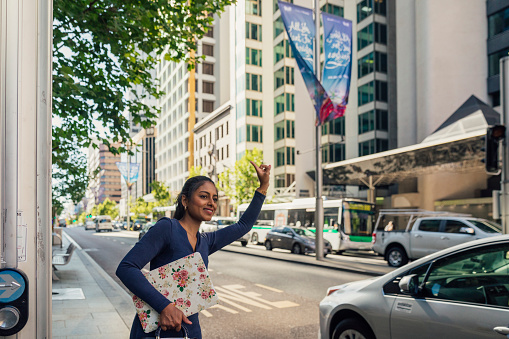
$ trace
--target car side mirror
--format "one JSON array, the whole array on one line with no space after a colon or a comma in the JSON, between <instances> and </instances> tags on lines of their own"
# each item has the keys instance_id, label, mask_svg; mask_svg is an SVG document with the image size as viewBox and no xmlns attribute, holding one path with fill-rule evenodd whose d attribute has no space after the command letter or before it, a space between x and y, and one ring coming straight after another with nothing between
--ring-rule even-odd
<instances>
[{"instance_id":1,"label":"car side mirror","mask_svg":"<svg viewBox=\"0 0 509 339\"><path fill-rule=\"evenodd\" d=\"M399 285L401 293L408 295L415 296L419 296L420 294L419 279L417 275L416 274L413 274L402 277L399 283Z\"/></svg>"}]
</instances>

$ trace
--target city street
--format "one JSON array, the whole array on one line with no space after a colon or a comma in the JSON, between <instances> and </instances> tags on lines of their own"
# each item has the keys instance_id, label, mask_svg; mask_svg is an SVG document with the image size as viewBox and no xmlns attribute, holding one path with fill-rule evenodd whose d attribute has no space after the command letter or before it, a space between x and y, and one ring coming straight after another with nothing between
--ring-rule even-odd
<instances>
[{"instance_id":1,"label":"city street","mask_svg":"<svg viewBox=\"0 0 509 339\"><path fill-rule=\"evenodd\" d=\"M252 252L259 251L260 255L267 253L263 247L250 245L243 249L240 244L234 243L225 250L217 252L211 256L209 269L212 280L219 294L221 300L219 305L203 312L200 318L204 337L209 338L231 337L236 338L299 338L316 337L318 332L318 303L324 296L328 287L339 284L373 277L368 275L280 260L235 252L240 251ZM72 237L113 279L123 286L114 275L117 265L122 258L137 241L138 232L120 231L100 233L79 228L65 228L66 233ZM335 256L348 263L370 264L386 267L386 263L380 257L364 256ZM296 256L284 251L272 251L271 254L282 258Z\"/></svg>"}]
</instances>

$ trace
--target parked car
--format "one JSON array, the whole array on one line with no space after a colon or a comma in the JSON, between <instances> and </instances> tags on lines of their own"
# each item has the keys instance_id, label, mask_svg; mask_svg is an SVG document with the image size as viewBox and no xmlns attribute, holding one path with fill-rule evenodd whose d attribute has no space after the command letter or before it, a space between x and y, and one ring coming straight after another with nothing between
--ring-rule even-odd
<instances>
[{"instance_id":1,"label":"parked car","mask_svg":"<svg viewBox=\"0 0 509 339\"><path fill-rule=\"evenodd\" d=\"M85 223L84 229L87 230L95 230L95 222L91 220L87 220Z\"/></svg>"},{"instance_id":2,"label":"parked car","mask_svg":"<svg viewBox=\"0 0 509 339\"><path fill-rule=\"evenodd\" d=\"M130 224L130 229L133 231L137 231L141 230L146 223L146 221L144 220L139 219L137 220L136 220Z\"/></svg>"},{"instance_id":3,"label":"parked car","mask_svg":"<svg viewBox=\"0 0 509 339\"><path fill-rule=\"evenodd\" d=\"M440 250L459 244L478 239L495 236L501 234L501 226L493 222L471 216L448 213L437 214L440 212L413 211L399 212L395 211L387 212L381 209L373 237L373 250L384 257L389 266L398 267L402 266L410 260L417 259ZM400 222L388 222L389 227L381 228L380 221L384 216L388 219L396 219L396 215L401 218ZM426 216L432 214L436 216Z\"/></svg>"},{"instance_id":4,"label":"parked car","mask_svg":"<svg viewBox=\"0 0 509 339\"><path fill-rule=\"evenodd\" d=\"M212 232L228 226L233 224L237 222L237 219L232 217L227 217L213 216L210 221L203 221L200 227L200 232ZM242 246L247 246L250 237L249 232L242 237L235 241L240 241Z\"/></svg>"},{"instance_id":5,"label":"parked car","mask_svg":"<svg viewBox=\"0 0 509 339\"><path fill-rule=\"evenodd\" d=\"M509 332L508 319L509 311L509 235L502 235L465 243L440 251L415 261L381 277L330 287L325 298L320 303L319 308L320 324L319 337L323 339L342 338L361 338L370 339L381 338L400 339L457 338L468 339L499 338L496 333L506 336Z\"/></svg>"},{"instance_id":6,"label":"parked car","mask_svg":"<svg viewBox=\"0 0 509 339\"><path fill-rule=\"evenodd\" d=\"M139 232L139 240L146 234L151 227L155 225L155 222L147 222Z\"/></svg>"},{"instance_id":7,"label":"parked car","mask_svg":"<svg viewBox=\"0 0 509 339\"><path fill-rule=\"evenodd\" d=\"M267 250L271 250L275 248L287 249L296 254L301 254L314 253L316 246L315 242L316 238L315 233L312 232L304 228L296 227L290 227L286 226L284 227L274 227L267 233L264 244ZM324 256L332 252L332 247L329 241L324 240Z\"/></svg>"},{"instance_id":8,"label":"parked car","mask_svg":"<svg viewBox=\"0 0 509 339\"><path fill-rule=\"evenodd\" d=\"M113 223L111 217L108 215L100 215L95 218L95 228L96 232L100 232L104 230L106 231L110 231L110 233L113 229Z\"/></svg>"}]
</instances>

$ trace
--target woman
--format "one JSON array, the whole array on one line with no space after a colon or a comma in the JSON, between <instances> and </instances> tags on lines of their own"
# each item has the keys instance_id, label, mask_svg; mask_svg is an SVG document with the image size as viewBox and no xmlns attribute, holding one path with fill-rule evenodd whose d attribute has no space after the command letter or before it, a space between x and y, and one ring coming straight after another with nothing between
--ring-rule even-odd
<instances>
[{"instance_id":1,"label":"woman","mask_svg":"<svg viewBox=\"0 0 509 339\"><path fill-rule=\"evenodd\" d=\"M162 218L154 225L130 251L119 264L116 273L119 278L130 291L146 302L160 314L161 337L176 337L183 335L180 331L183 323L191 338L201 338L201 331L197 313L188 318L150 284L140 270L150 261L150 270L154 269L196 252L200 253L206 266L208 267L208 256L244 235L251 229L259 214L269 185L270 165L257 165L251 162L256 171L260 185L257 189L249 207L237 223L214 232L199 234L199 228L202 221L209 221L215 213L217 206L218 194L217 189L212 180L207 177L201 176L191 178L186 181L177 199L177 205L174 219ZM134 318L130 338L139 338L155 336L155 332L144 334L138 316Z\"/></svg>"}]
</instances>

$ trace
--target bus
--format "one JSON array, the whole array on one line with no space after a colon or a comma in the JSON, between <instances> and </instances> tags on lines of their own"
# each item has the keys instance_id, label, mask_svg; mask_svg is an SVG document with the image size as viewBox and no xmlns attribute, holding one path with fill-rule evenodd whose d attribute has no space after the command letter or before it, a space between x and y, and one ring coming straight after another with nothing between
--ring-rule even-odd
<instances>
[{"instance_id":1,"label":"bus","mask_svg":"<svg viewBox=\"0 0 509 339\"><path fill-rule=\"evenodd\" d=\"M348 199L323 200L324 210L324 238L331 243L333 251L339 254L346 250L371 250L374 223L375 205L362 200L346 198ZM264 204L257 221L250 232L250 240L254 243L263 243L266 235L272 227L285 226L298 226L307 228L314 232L314 218L316 203L315 198L301 198L286 203ZM239 219L250 204L241 204L236 212Z\"/></svg>"}]
</instances>

